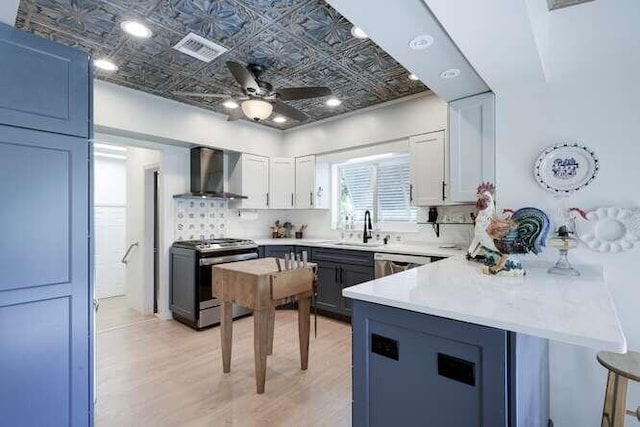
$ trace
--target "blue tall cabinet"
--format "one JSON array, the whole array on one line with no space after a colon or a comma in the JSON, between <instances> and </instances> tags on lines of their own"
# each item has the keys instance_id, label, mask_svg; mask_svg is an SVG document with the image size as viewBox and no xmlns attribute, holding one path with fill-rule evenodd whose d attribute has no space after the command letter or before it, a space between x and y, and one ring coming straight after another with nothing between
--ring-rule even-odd
<instances>
[{"instance_id":1,"label":"blue tall cabinet","mask_svg":"<svg viewBox=\"0 0 640 427\"><path fill-rule=\"evenodd\" d=\"M91 71L88 55L0 23L0 260L0 425L25 426L40 425L63 426L92 425L92 326L93 314L91 276L90 142L92 125L91 96Z\"/></svg>"}]
</instances>

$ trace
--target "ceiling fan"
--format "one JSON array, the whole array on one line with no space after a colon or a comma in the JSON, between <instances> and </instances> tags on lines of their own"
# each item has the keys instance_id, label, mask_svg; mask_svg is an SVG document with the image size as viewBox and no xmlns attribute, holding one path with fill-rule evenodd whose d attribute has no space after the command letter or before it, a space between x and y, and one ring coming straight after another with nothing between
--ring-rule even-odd
<instances>
[{"instance_id":1,"label":"ceiling fan","mask_svg":"<svg viewBox=\"0 0 640 427\"><path fill-rule=\"evenodd\" d=\"M307 87L275 88L269 83L260 79L261 74L265 71L265 67L257 64L250 64L246 67L234 61L227 61L226 64L229 70L242 89L243 96L233 98L225 94L215 94L195 92L173 92L174 95L208 98L222 98L237 101L241 108L232 109L227 119L229 121L237 120L245 116L253 120L258 121L268 118L273 112L297 121L304 121L309 118L305 113L283 102L327 96L333 94L329 87Z\"/></svg>"}]
</instances>

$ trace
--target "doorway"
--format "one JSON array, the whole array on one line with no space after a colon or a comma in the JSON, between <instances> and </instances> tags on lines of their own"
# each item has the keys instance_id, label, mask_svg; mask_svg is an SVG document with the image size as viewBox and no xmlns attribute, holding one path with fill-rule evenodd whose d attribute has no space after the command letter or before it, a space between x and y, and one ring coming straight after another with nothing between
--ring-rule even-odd
<instances>
[{"instance_id":1,"label":"doorway","mask_svg":"<svg viewBox=\"0 0 640 427\"><path fill-rule=\"evenodd\" d=\"M158 312L159 280L160 209L159 204L160 166L161 154L160 150L148 149L109 141L94 143L95 291L100 309L96 316L96 333L134 324L151 318Z\"/></svg>"}]
</instances>

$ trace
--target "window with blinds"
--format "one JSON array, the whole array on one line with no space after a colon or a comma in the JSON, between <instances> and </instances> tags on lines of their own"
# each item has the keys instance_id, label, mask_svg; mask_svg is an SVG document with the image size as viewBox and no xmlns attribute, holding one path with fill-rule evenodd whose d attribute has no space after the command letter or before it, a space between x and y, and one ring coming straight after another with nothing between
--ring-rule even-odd
<instances>
[{"instance_id":1,"label":"window with blinds","mask_svg":"<svg viewBox=\"0 0 640 427\"><path fill-rule=\"evenodd\" d=\"M409 155L401 155L388 159L369 162L347 163L338 166L339 191L337 204L338 208L338 217L341 222L347 217L353 218L357 221L362 221L366 210L371 211L374 222L416 222L416 209L411 206L409 198L410 172Z\"/></svg>"}]
</instances>

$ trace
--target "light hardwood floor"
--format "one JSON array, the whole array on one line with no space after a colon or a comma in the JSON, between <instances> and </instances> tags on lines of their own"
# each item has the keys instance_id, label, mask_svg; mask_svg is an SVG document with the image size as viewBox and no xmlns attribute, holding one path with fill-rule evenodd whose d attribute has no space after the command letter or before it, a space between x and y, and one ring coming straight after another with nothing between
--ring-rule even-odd
<instances>
[{"instance_id":1,"label":"light hardwood floor","mask_svg":"<svg viewBox=\"0 0 640 427\"><path fill-rule=\"evenodd\" d=\"M311 337L308 371L300 371L297 314L291 310L277 310L273 355L268 357L265 395L256 395L253 354L253 319L249 317L234 321L231 374L222 374L222 367L219 327L197 332L174 321L166 321L146 316L134 316L124 305L124 299L102 302L98 313L97 354L98 361L96 423L98 427L117 426L350 426L351 419L351 329L348 324L322 317L318 317L318 338ZM126 314L118 323L118 312Z\"/></svg>"}]
</instances>

